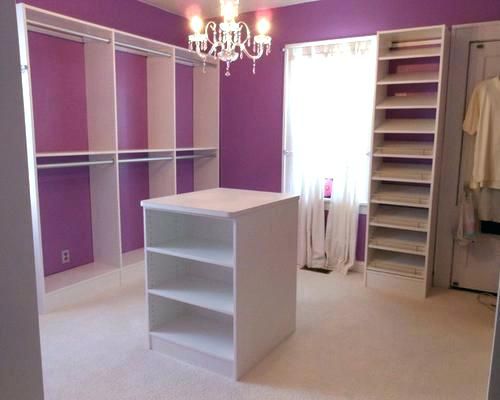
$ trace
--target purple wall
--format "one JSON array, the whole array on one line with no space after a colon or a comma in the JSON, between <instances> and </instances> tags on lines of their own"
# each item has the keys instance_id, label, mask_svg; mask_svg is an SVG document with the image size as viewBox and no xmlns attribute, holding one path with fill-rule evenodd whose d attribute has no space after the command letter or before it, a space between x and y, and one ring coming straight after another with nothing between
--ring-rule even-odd
<instances>
[{"instance_id":1,"label":"purple wall","mask_svg":"<svg viewBox=\"0 0 500 400\"><path fill-rule=\"evenodd\" d=\"M148 149L148 143L147 100L147 66L146 57L121 52L117 52L116 57L117 104L118 126L118 143L119 149L127 150L134 149Z\"/></svg>"},{"instance_id":2,"label":"purple wall","mask_svg":"<svg viewBox=\"0 0 500 400\"><path fill-rule=\"evenodd\" d=\"M127 32L147 37L172 44L187 47L188 25L187 21L182 17L165 12L157 8L149 6L136 0L16 0L17 3L23 2L27 4L87 21Z\"/></svg>"},{"instance_id":3,"label":"purple wall","mask_svg":"<svg viewBox=\"0 0 500 400\"><path fill-rule=\"evenodd\" d=\"M149 198L149 167L147 163L137 163L139 164L120 165L120 192L121 228L122 252L127 252L144 247L143 230L143 214L140 205L141 201Z\"/></svg>"},{"instance_id":4,"label":"purple wall","mask_svg":"<svg viewBox=\"0 0 500 400\"><path fill-rule=\"evenodd\" d=\"M88 150L85 69L83 44L51 37L31 32L29 36L34 114L37 152L44 152Z\"/></svg>"},{"instance_id":5,"label":"purple wall","mask_svg":"<svg viewBox=\"0 0 500 400\"><path fill-rule=\"evenodd\" d=\"M251 65L248 61L235 63L232 67L232 76L228 78L221 76L222 87L221 114L221 184L225 187L279 191L281 186L282 109L284 58L281 50L286 44L335 38L373 34L379 30L437 24L456 24L500 19L500 0L397 0L324 0L317 2L272 10L273 36L273 54L257 63L257 76L251 75ZM244 19L254 27L255 13L244 14Z\"/></svg>"},{"instance_id":6,"label":"purple wall","mask_svg":"<svg viewBox=\"0 0 500 400\"><path fill-rule=\"evenodd\" d=\"M193 91L194 87L193 76L193 69L188 66L177 64L176 67L176 147L193 147ZM181 160L177 162L177 192L180 193L192 192L194 189L194 166L192 160Z\"/></svg>"},{"instance_id":7,"label":"purple wall","mask_svg":"<svg viewBox=\"0 0 500 400\"><path fill-rule=\"evenodd\" d=\"M45 275L49 275L89 263L93 262L92 230L90 200L89 169L86 167L56 170L43 170L38 173L41 222L43 242L44 269ZM62 264L61 251L66 249L70 250L71 262L67 264Z\"/></svg>"}]
</instances>

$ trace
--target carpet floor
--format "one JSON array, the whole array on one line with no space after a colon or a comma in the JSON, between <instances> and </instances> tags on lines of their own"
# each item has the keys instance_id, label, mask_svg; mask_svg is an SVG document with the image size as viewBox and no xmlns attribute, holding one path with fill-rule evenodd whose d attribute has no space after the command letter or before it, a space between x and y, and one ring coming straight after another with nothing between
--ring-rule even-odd
<instances>
[{"instance_id":1,"label":"carpet floor","mask_svg":"<svg viewBox=\"0 0 500 400\"><path fill-rule=\"evenodd\" d=\"M307 271L298 271L298 310L297 331L239 382L234 382L207 371L184 364L146 349L146 329L143 288L139 286L127 288L90 302L49 314L41 317L41 334L46 400L310 400L438 400L483 400L486 396L493 331L494 313L478 303L474 294L438 289L426 302L403 299L364 288L361 274L341 275L336 273L325 275Z\"/></svg>"}]
</instances>

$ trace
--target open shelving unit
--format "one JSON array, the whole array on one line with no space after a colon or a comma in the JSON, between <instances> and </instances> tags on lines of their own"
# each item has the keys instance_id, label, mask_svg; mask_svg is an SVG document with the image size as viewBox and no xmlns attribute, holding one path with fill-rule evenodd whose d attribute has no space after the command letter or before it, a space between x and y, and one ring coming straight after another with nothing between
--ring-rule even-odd
<instances>
[{"instance_id":1,"label":"open shelving unit","mask_svg":"<svg viewBox=\"0 0 500 400\"><path fill-rule=\"evenodd\" d=\"M214 189L158 199L142 201L145 216L148 323L150 348L186 362L209 369L233 379L238 379L285 338L295 330L296 287L295 252L296 241L298 197L284 194L218 189ZM276 229L281 232L278 238L275 234Z\"/></svg>"},{"instance_id":2,"label":"open shelving unit","mask_svg":"<svg viewBox=\"0 0 500 400\"><path fill-rule=\"evenodd\" d=\"M210 58L204 68L196 53L175 46L90 23L20 3L17 7L18 28L28 150L29 176L39 311L43 313L86 299L141 278L144 274L143 216L139 201L178 193L180 183L176 175L177 156L183 155L192 158L196 173L194 190L219 187L219 98L218 61ZM192 113L194 131L192 148L176 147L176 65L180 63L193 69L196 90L193 94L194 109ZM69 66L53 62L58 58L50 55L52 47L58 56L72 60ZM49 76L56 91L44 93L43 81ZM60 266L64 249L71 250L71 262ZM54 191L48 184L58 185ZM211 116L205 124L206 114Z\"/></svg>"},{"instance_id":3,"label":"open shelving unit","mask_svg":"<svg viewBox=\"0 0 500 400\"><path fill-rule=\"evenodd\" d=\"M434 263L434 242L436 219L436 199L441 151L449 35L445 25L378 32L378 62L371 164L370 197L366 246L365 281L367 286L386 290L411 297L425 298L432 285L432 275Z\"/></svg>"}]
</instances>

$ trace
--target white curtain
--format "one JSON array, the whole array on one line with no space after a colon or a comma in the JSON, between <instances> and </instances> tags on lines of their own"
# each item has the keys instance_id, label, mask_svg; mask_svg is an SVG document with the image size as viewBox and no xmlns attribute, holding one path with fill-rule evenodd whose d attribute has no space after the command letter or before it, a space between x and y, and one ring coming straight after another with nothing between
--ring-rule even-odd
<instances>
[{"instance_id":1,"label":"white curtain","mask_svg":"<svg viewBox=\"0 0 500 400\"><path fill-rule=\"evenodd\" d=\"M285 191L301 194L299 219L298 266L304 266L337 269L346 272L354 265L359 204L367 200L369 157L375 82L375 40L365 38L361 40L342 41L332 44L288 49L288 59L286 75L286 128ZM333 178L333 191L325 234L324 201L324 188L325 178Z\"/></svg>"}]
</instances>

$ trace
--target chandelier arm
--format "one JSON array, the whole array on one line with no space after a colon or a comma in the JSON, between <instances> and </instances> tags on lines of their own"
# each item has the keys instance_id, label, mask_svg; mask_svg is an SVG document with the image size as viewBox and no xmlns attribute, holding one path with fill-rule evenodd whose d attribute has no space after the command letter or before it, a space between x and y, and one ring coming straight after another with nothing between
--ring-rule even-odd
<instances>
[{"instance_id":1,"label":"chandelier arm","mask_svg":"<svg viewBox=\"0 0 500 400\"><path fill-rule=\"evenodd\" d=\"M251 32L249 27L245 22L241 21L237 23L241 32L241 30L244 30L245 31L246 35L244 40L240 41L240 47L245 46L250 40L251 36Z\"/></svg>"},{"instance_id":2,"label":"chandelier arm","mask_svg":"<svg viewBox=\"0 0 500 400\"><path fill-rule=\"evenodd\" d=\"M215 45L219 45L220 44L216 42L216 43L213 42L210 37L210 33L216 33L217 31L217 24L213 21L209 21L211 22L208 22L205 28L205 35L207 36L207 40L209 44L213 46L212 47ZM209 32L210 27L212 30L212 32Z\"/></svg>"},{"instance_id":3,"label":"chandelier arm","mask_svg":"<svg viewBox=\"0 0 500 400\"><path fill-rule=\"evenodd\" d=\"M241 51L250 59L253 61L257 61L258 60L263 56L264 52L264 47L262 46L258 46L258 50L256 54L252 54L244 47L240 47Z\"/></svg>"}]
</instances>

